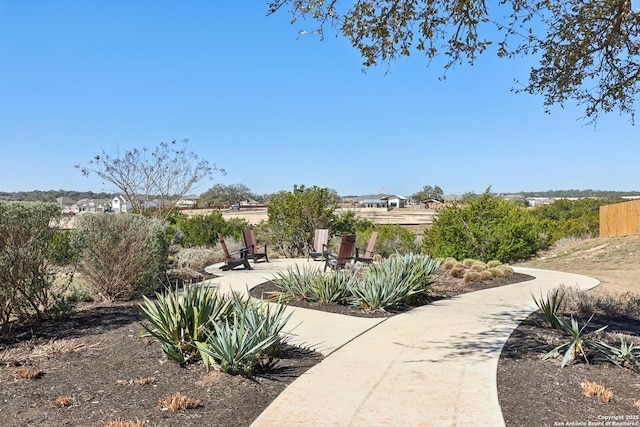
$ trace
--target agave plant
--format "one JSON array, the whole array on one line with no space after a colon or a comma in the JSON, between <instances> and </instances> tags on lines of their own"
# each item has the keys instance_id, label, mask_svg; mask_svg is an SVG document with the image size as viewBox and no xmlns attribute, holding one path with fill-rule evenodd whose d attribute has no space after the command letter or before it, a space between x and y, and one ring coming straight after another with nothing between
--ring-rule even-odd
<instances>
[{"instance_id":1,"label":"agave plant","mask_svg":"<svg viewBox=\"0 0 640 427\"><path fill-rule=\"evenodd\" d=\"M406 254L402 256L392 257L372 266L362 280L349 287L355 299L354 305L370 310L384 310L406 303L413 295L425 292L432 281L431 277L433 273L440 265L440 259L434 259L427 255Z\"/></svg>"},{"instance_id":2,"label":"agave plant","mask_svg":"<svg viewBox=\"0 0 640 427\"><path fill-rule=\"evenodd\" d=\"M177 289L164 291L166 293L156 293L156 302L145 296L143 303L139 306L142 316L150 323L142 325L145 331L144 336L150 336L158 340L161 344L163 353L171 360L183 364L195 360L199 355L196 343L205 340L213 327L213 323L228 318L233 310L232 300L203 286L187 286L182 293Z\"/></svg>"},{"instance_id":3,"label":"agave plant","mask_svg":"<svg viewBox=\"0 0 640 427\"><path fill-rule=\"evenodd\" d=\"M309 291L313 299L320 304L336 303L344 300L351 295L350 290L355 279L355 273L345 270L330 271L329 274L320 274L315 277Z\"/></svg>"},{"instance_id":4,"label":"agave plant","mask_svg":"<svg viewBox=\"0 0 640 427\"><path fill-rule=\"evenodd\" d=\"M276 353L284 340L281 333L288 320L290 315L285 317L283 304L272 310L274 306L233 294L234 315L222 322L213 324L213 329L205 342L197 342L196 345L204 363L207 368L214 364L218 366L222 371L232 374L252 375L262 360Z\"/></svg>"},{"instance_id":5,"label":"agave plant","mask_svg":"<svg viewBox=\"0 0 640 427\"><path fill-rule=\"evenodd\" d=\"M591 338L590 335L595 335L604 330L608 325L604 326L589 334L585 334L584 331L592 319L593 315L584 324L581 328L576 320L572 315L570 321L563 317L556 317L559 326L562 331L568 335L568 339L563 343L552 350L543 356L543 361L557 354L562 350L565 351L560 368L564 368L570 360L575 360L581 355L588 365L587 349L592 348L602 352L604 351L604 346L602 342Z\"/></svg>"},{"instance_id":6,"label":"agave plant","mask_svg":"<svg viewBox=\"0 0 640 427\"><path fill-rule=\"evenodd\" d=\"M302 271L296 264L295 268L290 268L285 272L278 272L275 277L271 280L274 284L283 289L284 293L290 298L308 300L311 295L311 290L314 281L318 276L323 274L318 269L303 267Z\"/></svg>"},{"instance_id":7,"label":"agave plant","mask_svg":"<svg viewBox=\"0 0 640 427\"><path fill-rule=\"evenodd\" d=\"M542 312L550 328L556 328L559 326L558 319L558 313L564 301L565 296L564 289L560 288L557 288L553 291L549 291L545 299L542 294L538 300L532 293L532 297L536 305Z\"/></svg>"}]
</instances>

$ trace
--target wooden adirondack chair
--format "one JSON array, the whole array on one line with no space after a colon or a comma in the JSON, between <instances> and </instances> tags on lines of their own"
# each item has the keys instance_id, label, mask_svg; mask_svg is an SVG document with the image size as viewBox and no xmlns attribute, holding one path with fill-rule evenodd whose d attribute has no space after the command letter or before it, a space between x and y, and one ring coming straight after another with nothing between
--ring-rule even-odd
<instances>
[{"instance_id":1,"label":"wooden adirondack chair","mask_svg":"<svg viewBox=\"0 0 640 427\"><path fill-rule=\"evenodd\" d=\"M329 230L327 229L314 229L314 235L313 248L308 254L307 261L311 256L315 260L324 260L324 254L327 249Z\"/></svg>"},{"instance_id":2,"label":"wooden adirondack chair","mask_svg":"<svg viewBox=\"0 0 640 427\"><path fill-rule=\"evenodd\" d=\"M366 249L364 253L360 257L360 250L356 247L355 262L362 262L369 263L373 262L374 249L378 234L378 232L374 231L371 236Z\"/></svg>"},{"instance_id":3,"label":"wooden adirondack chair","mask_svg":"<svg viewBox=\"0 0 640 427\"><path fill-rule=\"evenodd\" d=\"M257 246L254 230L252 229L242 231L245 247L247 251L247 258L253 259L255 264L260 259L264 258L265 262L269 262L267 251L267 245Z\"/></svg>"},{"instance_id":4,"label":"wooden adirondack chair","mask_svg":"<svg viewBox=\"0 0 640 427\"><path fill-rule=\"evenodd\" d=\"M342 268L350 261L353 261L355 247L356 235L343 235L340 244L337 256L328 252L324 253L325 264L324 271L328 266L335 270Z\"/></svg>"},{"instance_id":5,"label":"wooden adirondack chair","mask_svg":"<svg viewBox=\"0 0 640 427\"><path fill-rule=\"evenodd\" d=\"M245 269L251 269L247 256L247 252L246 248L230 252L229 251L225 242L222 234L218 232L218 239L224 253L225 257L225 264L219 268L224 271L232 269L240 265L243 265Z\"/></svg>"}]
</instances>

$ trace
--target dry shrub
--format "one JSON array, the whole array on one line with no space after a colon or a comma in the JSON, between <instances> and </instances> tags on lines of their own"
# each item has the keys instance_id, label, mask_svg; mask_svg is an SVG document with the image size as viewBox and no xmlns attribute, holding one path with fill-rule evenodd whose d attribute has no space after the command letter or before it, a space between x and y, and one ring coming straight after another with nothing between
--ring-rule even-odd
<instances>
[{"instance_id":1,"label":"dry shrub","mask_svg":"<svg viewBox=\"0 0 640 427\"><path fill-rule=\"evenodd\" d=\"M479 272L483 271L487 269L487 265L484 263L479 261L475 261L471 266L470 269L473 271Z\"/></svg>"},{"instance_id":2,"label":"dry shrub","mask_svg":"<svg viewBox=\"0 0 640 427\"><path fill-rule=\"evenodd\" d=\"M222 254L220 251L216 252L215 250L206 248L187 248L179 251L174 257L175 263L178 268L185 268L189 269L200 270L209 265L216 263L222 259Z\"/></svg>"},{"instance_id":3,"label":"dry shrub","mask_svg":"<svg viewBox=\"0 0 640 427\"><path fill-rule=\"evenodd\" d=\"M589 236L571 236L558 239L553 245L554 250L561 250L570 248L589 239Z\"/></svg>"},{"instance_id":4,"label":"dry shrub","mask_svg":"<svg viewBox=\"0 0 640 427\"><path fill-rule=\"evenodd\" d=\"M476 260L468 258L462 261L462 263L466 268L470 268L476 261Z\"/></svg>"},{"instance_id":5,"label":"dry shrub","mask_svg":"<svg viewBox=\"0 0 640 427\"><path fill-rule=\"evenodd\" d=\"M33 358L51 358L57 355L72 352L78 352L84 350L87 346L83 343L79 342L75 339L67 339L57 340L52 339L48 343L36 346L33 350L30 356Z\"/></svg>"},{"instance_id":6,"label":"dry shrub","mask_svg":"<svg viewBox=\"0 0 640 427\"><path fill-rule=\"evenodd\" d=\"M154 377L148 377L144 378L136 378L128 380L121 380L117 381L118 384L123 385L145 385L155 383L155 380L156 381Z\"/></svg>"},{"instance_id":7,"label":"dry shrub","mask_svg":"<svg viewBox=\"0 0 640 427\"><path fill-rule=\"evenodd\" d=\"M14 373L18 379L36 379L41 378L44 372L41 370L25 368L18 368L14 370Z\"/></svg>"},{"instance_id":8,"label":"dry shrub","mask_svg":"<svg viewBox=\"0 0 640 427\"><path fill-rule=\"evenodd\" d=\"M476 282L481 280L481 275L479 272L473 271L467 271L464 275L463 280L465 283Z\"/></svg>"},{"instance_id":9,"label":"dry shrub","mask_svg":"<svg viewBox=\"0 0 640 427\"><path fill-rule=\"evenodd\" d=\"M454 258L451 257L447 258L443 261L442 266L445 270L450 270L459 262Z\"/></svg>"},{"instance_id":10,"label":"dry shrub","mask_svg":"<svg viewBox=\"0 0 640 427\"><path fill-rule=\"evenodd\" d=\"M494 268L499 266L503 264L500 261L496 260L491 260L487 262L487 268Z\"/></svg>"},{"instance_id":11,"label":"dry shrub","mask_svg":"<svg viewBox=\"0 0 640 427\"><path fill-rule=\"evenodd\" d=\"M71 405L74 399L72 397L68 396L59 396L55 401L49 402L49 406L59 408L72 406Z\"/></svg>"},{"instance_id":12,"label":"dry shrub","mask_svg":"<svg viewBox=\"0 0 640 427\"><path fill-rule=\"evenodd\" d=\"M463 278L467 270L463 267L455 267L451 269L449 273L451 277L456 278Z\"/></svg>"},{"instance_id":13,"label":"dry shrub","mask_svg":"<svg viewBox=\"0 0 640 427\"><path fill-rule=\"evenodd\" d=\"M568 287L564 286L565 302L567 310L583 314L601 313L610 316L622 316L629 317L640 320L640 295L628 292L620 294L618 293L609 293L603 294L590 291L583 291L573 287Z\"/></svg>"},{"instance_id":14,"label":"dry shrub","mask_svg":"<svg viewBox=\"0 0 640 427\"><path fill-rule=\"evenodd\" d=\"M143 427L145 423L136 419L136 421L132 421L116 420L105 423L105 427Z\"/></svg>"},{"instance_id":15,"label":"dry shrub","mask_svg":"<svg viewBox=\"0 0 640 427\"><path fill-rule=\"evenodd\" d=\"M162 410L170 410L174 412L180 410L184 410L198 407L200 403L198 400L191 399L182 394L178 392L159 400L158 404Z\"/></svg>"},{"instance_id":16,"label":"dry shrub","mask_svg":"<svg viewBox=\"0 0 640 427\"><path fill-rule=\"evenodd\" d=\"M478 273L480 273L480 280L484 281L488 280L492 280L494 277L492 272L488 270L484 270Z\"/></svg>"},{"instance_id":17,"label":"dry shrub","mask_svg":"<svg viewBox=\"0 0 640 427\"><path fill-rule=\"evenodd\" d=\"M596 396L602 399L606 403L610 403L613 399L613 394L612 390L608 389L603 386L596 383L590 382L586 381L588 382L580 383L582 390L583 395L590 397Z\"/></svg>"}]
</instances>

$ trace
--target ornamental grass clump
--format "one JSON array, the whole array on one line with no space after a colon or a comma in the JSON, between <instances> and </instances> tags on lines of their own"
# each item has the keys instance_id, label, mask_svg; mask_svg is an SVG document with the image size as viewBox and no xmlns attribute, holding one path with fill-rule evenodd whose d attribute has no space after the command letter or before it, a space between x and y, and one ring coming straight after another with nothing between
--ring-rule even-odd
<instances>
[{"instance_id":1,"label":"ornamental grass clump","mask_svg":"<svg viewBox=\"0 0 640 427\"><path fill-rule=\"evenodd\" d=\"M372 265L361 281L354 282L350 289L354 299L354 305L367 310L385 310L404 304L414 295L426 292L429 286L433 281L431 277L433 273L439 266L441 261L426 255L405 254L401 256L392 257L380 263Z\"/></svg>"},{"instance_id":2,"label":"ornamental grass clump","mask_svg":"<svg viewBox=\"0 0 640 427\"><path fill-rule=\"evenodd\" d=\"M463 278L463 282L466 283L476 282L481 280L481 275L478 271L469 270L464 274Z\"/></svg>"},{"instance_id":3,"label":"ornamental grass clump","mask_svg":"<svg viewBox=\"0 0 640 427\"><path fill-rule=\"evenodd\" d=\"M484 263L480 261L476 261L470 266L470 270L474 271L479 272L483 271L487 269L487 264Z\"/></svg>"}]
</instances>

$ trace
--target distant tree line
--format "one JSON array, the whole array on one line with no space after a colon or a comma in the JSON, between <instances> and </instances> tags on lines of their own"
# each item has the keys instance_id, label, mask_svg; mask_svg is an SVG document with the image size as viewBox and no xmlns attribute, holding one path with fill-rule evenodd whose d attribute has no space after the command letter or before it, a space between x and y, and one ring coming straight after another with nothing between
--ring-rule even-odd
<instances>
[{"instance_id":1,"label":"distant tree line","mask_svg":"<svg viewBox=\"0 0 640 427\"><path fill-rule=\"evenodd\" d=\"M619 198L623 196L640 196L640 191L607 191L587 189L583 190L570 189L568 190L554 190L530 192L522 192L516 193L527 198L534 197L561 198L585 198L589 197L606 198Z\"/></svg>"},{"instance_id":2,"label":"distant tree line","mask_svg":"<svg viewBox=\"0 0 640 427\"><path fill-rule=\"evenodd\" d=\"M116 196L116 194L103 192L97 193L90 191L53 190L43 191L38 190L34 191L4 192L0 192L0 200L5 201L31 201L52 202L56 202L56 199L63 197L68 197L73 200L76 201L83 199L110 199Z\"/></svg>"}]
</instances>

